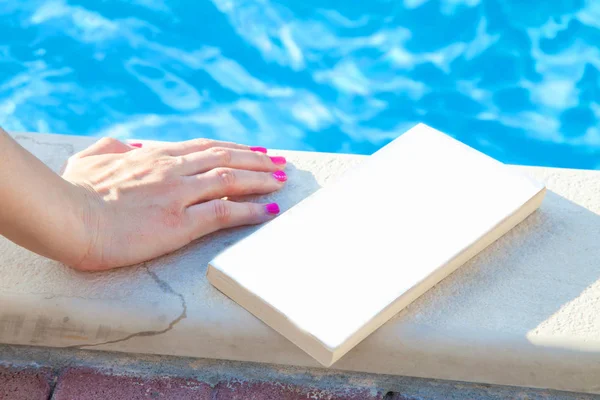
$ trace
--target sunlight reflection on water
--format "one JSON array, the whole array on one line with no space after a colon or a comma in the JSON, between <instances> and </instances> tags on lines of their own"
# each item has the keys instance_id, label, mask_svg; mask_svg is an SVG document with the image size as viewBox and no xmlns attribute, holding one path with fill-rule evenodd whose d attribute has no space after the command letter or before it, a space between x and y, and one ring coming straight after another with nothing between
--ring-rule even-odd
<instances>
[{"instance_id":1,"label":"sunlight reflection on water","mask_svg":"<svg viewBox=\"0 0 600 400\"><path fill-rule=\"evenodd\" d=\"M0 0L0 22L5 32L0 40L0 125L10 130L180 140L195 137L218 138L275 148L370 154L418 122L425 122L505 162L566 167L600 169L600 132L597 122L600 115L600 2L594 0L538 2L514 0L417 0L354 2L326 0L280 1L214 0L210 2L155 0L30 0L23 2Z\"/></svg>"}]
</instances>

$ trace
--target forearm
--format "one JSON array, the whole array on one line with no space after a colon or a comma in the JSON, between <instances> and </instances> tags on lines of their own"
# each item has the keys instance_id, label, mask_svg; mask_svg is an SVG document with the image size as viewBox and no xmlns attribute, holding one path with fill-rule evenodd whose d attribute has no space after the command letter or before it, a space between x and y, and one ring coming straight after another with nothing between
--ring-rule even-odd
<instances>
[{"instance_id":1,"label":"forearm","mask_svg":"<svg viewBox=\"0 0 600 400\"><path fill-rule=\"evenodd\" d=\"M83 220L85 212L82 208L83 201L78 201L79 192L68 182L63 179L21 146L4 131L0 127L0 234L14 242L38 254L66 263L76 263L86 250L77 247L78 240L83 244L85 235Z\"/></svg>"}]
</instances>

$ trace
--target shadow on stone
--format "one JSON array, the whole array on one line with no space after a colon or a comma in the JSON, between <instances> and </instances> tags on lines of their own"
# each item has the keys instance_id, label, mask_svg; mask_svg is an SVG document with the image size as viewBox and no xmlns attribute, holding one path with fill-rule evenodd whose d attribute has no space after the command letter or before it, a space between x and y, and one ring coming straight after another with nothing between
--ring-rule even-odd
<instances>
[{"instance_id":1,"label":"shadow on stone","mask_svg":"<svg viewBox=\"0 0 600 400\"><path fill-rule=\"evenodd\" d=\"M520 339L511 345L519 348L554 347L566 352L577 351L577 345L584 342L586 338L596 337L597 333L576 332L576 320L588 320L583 326L589 326L594 319L600 324L596 308L589 305L600 288L600 215L593 212L549 190L541 207L524 221L418 299L399 316L399 320L416 318L422 312L436 316L429 322L445 326L444 331L467 332L472 329L492 335L499 333ZM562 334L556 330L560 325L570 348L550 344L545 338L555 339ZM487 341L482 337L473 340Z\"/></svg>"}]
</instances>

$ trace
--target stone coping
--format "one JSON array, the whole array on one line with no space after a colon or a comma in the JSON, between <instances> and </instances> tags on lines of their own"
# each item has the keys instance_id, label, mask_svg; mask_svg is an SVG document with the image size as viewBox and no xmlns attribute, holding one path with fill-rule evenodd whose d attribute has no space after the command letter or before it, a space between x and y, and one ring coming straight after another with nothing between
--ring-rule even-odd
<instances>
[{"instance_id":1,"label":"stone coping","mask_svg":"<svg viewBox=\"0 0 600 400\"><path fill-rule=\"evenodd\" d=\"M540 210L396 316L330 368L341 370L596 393L600 393L600 245L600 171L513 166L544 182L549 190ZM78 272L38 256L0 238L0 343L223 359L319 368L316 361L212 287L205 278L207 261L224 248L258 228L248 227L215 233L178 251L145 264L102 273ZM365 156L276 151L290 160L288 184L283 190L263 200L276 200L284 211L329 182L345 170L362 161ZM13 134L20 143L56 171L68 156L94 142L94 138L38 134Z\"/></svg>"}]
</instances>

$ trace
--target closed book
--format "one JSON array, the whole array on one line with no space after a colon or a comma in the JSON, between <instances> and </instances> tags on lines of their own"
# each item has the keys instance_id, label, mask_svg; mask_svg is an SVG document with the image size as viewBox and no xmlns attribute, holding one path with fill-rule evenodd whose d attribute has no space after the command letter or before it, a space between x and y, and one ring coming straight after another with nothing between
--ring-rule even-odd
<instances>
[{"instance_id":1,"label":"closed book","mask_svg":"<svg viewBox=\"0 0 600 400\"><path fill-rule=\"evenodd\" d=\"M324 366L330 366L396 314L490 244L517 225L539 207L545 194L545 186L506 165L427 125L418 124L325 187L316 192L219 254L208 265L207 276L212 285L302 349Z\"/></svg>"}]
</instances>

